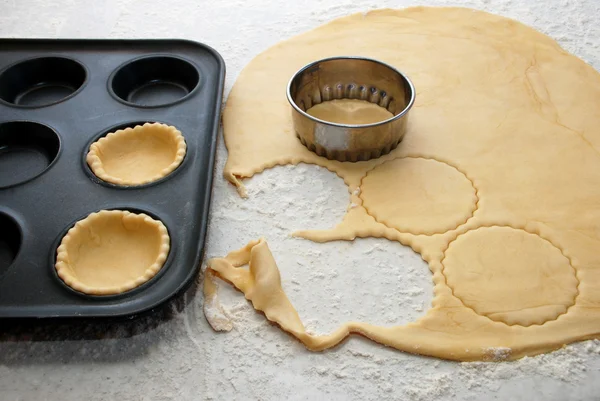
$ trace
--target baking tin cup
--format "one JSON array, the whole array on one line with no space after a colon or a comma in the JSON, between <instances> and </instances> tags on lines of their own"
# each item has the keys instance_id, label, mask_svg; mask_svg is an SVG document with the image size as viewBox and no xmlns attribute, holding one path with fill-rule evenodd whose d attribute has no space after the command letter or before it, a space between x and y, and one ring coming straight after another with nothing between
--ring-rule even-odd
<instances>
[{"instance_id":1,"label":"baking tin cup","mask_svg":"<svg viewBox=\"0 0 600 401\"><path fill-rule=\"evenodd\" d=\"M396 147L403 138L406 132L408 114L415 101L415 89L409 78L392 66L370 58L345 56L328 58L312 62L299 70L290 80L287 89L287 97L292 107L293 124L297 136L306 147L317 154L334 160L355 162L376 158L388 153ZM356 99L363 100L376 104L392 113L393 117L383 121L369 124L343 124L321 120L308 114L307 110L317 104L336 99Z\"/></svg>"},{"instance_id":2,"label":"baking tin cup","mask_svg":"<svg viewBox=\"0 0 600 401\"><path fill-rule=\"evenodd\" d=\"M31 108L48 106L65 100L75 95L84 85L87 79L87 72L84 66L72 58L52 56L40 56L18 61L5 68L0 74L0 101L19 107L26 107Z\"/></svg>"}]
</instances>

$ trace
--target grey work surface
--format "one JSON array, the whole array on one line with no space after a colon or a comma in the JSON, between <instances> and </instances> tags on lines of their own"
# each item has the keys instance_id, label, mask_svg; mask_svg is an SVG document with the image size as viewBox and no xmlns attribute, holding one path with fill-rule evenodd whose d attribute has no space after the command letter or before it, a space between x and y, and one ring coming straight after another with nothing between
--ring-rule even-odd
<instances>
[{"instance_id":1,"label":"grey work surface","mask_svg":"<svg viewBox=\"0 0 600 401\"><path fill-rule=\"evenodd\" d=\"M600 341L576 344L556 352L511 363L454 363L400 353L355 336L327 353L313 353L271 324L249 306L242 296L223 284L220 297L235 326L230 333L214 333L202 315L202 294L197 285L158 314L129 322L71 326L48 324L11 328L0 322L0 400L171 400L291 399L374 400L383 399L414 400L510 399L515 400L589 400L600 399ZM425 263L412 250L387 240L371 239L323 244L290 238L289 233L297 229L330 227L340 220L349 202L347 188L336 175L316 166L276 167L247 181L250 199L243 201L221 175L227 152L220 141L206 256L221 256L255 238L265 235L281 269L283 285L307 326L315 332L328 332L346 320L362 320L384 325L402 324L415 320L427 310L432 294L431 276ZM399 8L417 4L470 6L517 19L557 39L564 47L600 69L600 3L595 0L473 0L389 1L285 2L252 0L196 1L68 1L0 0L0 37L70 37L151 38L174 37L202 41L216 48L227 61L227 93L244 65L258 53L278 41L346 14L382 7ZM384 280L375 269L396 273L393 280Z\"/></svg>"}]
</instances>

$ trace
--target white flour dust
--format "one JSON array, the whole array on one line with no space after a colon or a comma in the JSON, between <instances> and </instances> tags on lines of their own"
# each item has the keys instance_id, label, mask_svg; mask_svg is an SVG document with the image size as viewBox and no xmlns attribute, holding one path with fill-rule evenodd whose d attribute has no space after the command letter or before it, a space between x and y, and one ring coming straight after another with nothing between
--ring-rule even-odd
<instances>
[{"instance_id":1,"label":"white flour dust","mask_svg":"<svg viewBox=\"0 0 600 401\"><path fill-rule=\"evenodd\" d=\"M219 220L226 219L230 225L238 225L239 229L228 228L228 235L245 234L239 241L240 247L249 240L265 236L281 271L283 287L305 323L309 332L316 334L329 333L348 320L363 321L386 326L403 324L413 321L423 314L431 303L433 287L427 264L411 249L385 239L369 238L320 244L289 236L294 230L330 228L340 221L348 205L349 194L343 180L320 166L302 165L277 167L246 181L249 198L244 201L235 195L214 202L226 202L227 206L214 209L211 230L211 241L227 234L219 232ZM238 302L242 298L238 292L222 290L220 296L226 315L232 315L228 302Z\"/></svg>"},{"instance_id":2,"label":"white flour dust","mask_svg":"<svg viewBox=\"0 0 600 401\"><path fill-rule=\"evenodd\" d=\"M290 237L290 232L301 229L322 229L332 227L341 220L349 201L347 188L339 177L323 168L301 164L270 169L246 181L250 199L240 199L229 184L217 192L211 230L211 248L215 249L227 235L233 236L240 247L249 240L265 235L280 269L283 286L310 332L317 334L329 333L345 321L356 320L387 326L408 323L423 315L430 306L432 295L431 275L426 263L409 248L387 240L371 238L320 244ZM218 336L221 352L212 362L235 371L244 371L250 360L262 360L274 366L284 367L289 374L309 377L314 386L299 394L288 394L293 399L312 399L310 395L327 393L327 399L389 399L422 401L429 400L464 399L479 400L483 394L498 393L518 395L520 386L531 386L541 381L550 383L535 390L540 397L551 400L565 399L553 396L560 387L578 388L599 367L600 341L572 345L552 353L510 362L501 362L510 356L510 348L489 348L490 362L464 363L447 362L398 352L355 336L334 349L320 353L312 353L256 312L240 293L227 284L219 284L220 301L234 329ZM257 394L268 400L271 388L268 383L282 375L281 370L265 368L262 376L267 378L263 385L256 384ZM233 230L221 231L222 219L236 226ZM581 399L587 392L572 392L572 399ZM231 248L208 256L224 255ZM369 382L369 394L365 393L364 382ZM344 388L343 392L335 393L332 388ZM243 238L241 232L255 234ZM242 356L233 350L244 350Z\"/></svg>"},{"instance_id":3,"label":"white flour dust","mask_svg":"<svg viewBox=\"0 0 600 401\"><path fill-rule=\"evenodd\" d=\"M600 343L596 341L571 345L555 352L513 362L455 363L401 353L355 336L333 349L320 353L308 352L300 343L271 324L228 285L221 285L220 294L232 331L216 333L207 324L203 314L201 293L191 294L183 313L175 314L172 319L119 338L60 341L5 341L0 343L0 386L3 400L53 399L72 400L273 400L474 400L599 400L600 388ZM307 326L316 333L329 332L348 319L363 320L382 325L404 324L423 315L431 303L431 276L425 263L411 250L386 240L371 239L323 244L288 237L294 229L328 228L340 221L346 208L350 207L348 190L336 175L314 166L276 167L247 181L251 199L243 201L221 175L226 153L221 138L206 256L221 256L265 235L280 267L285 288ZM473 7L517 19L557 39L567 49L600 69L600 2L596 0L374 0L359 2L353 0L284 2L271 0L163 1L107 0L103 2L63 0L0 0L0 34L4 37L44 37L181 38L208 43L220 52L227 63L226 95L242 69L253 57L271 45L343 15L384 7L399 8L417 5ZM504 351L494 350L491 354L501 359ZM112 125L117 115L107 117L107 126Z\"/></svg>"}]
</instances>

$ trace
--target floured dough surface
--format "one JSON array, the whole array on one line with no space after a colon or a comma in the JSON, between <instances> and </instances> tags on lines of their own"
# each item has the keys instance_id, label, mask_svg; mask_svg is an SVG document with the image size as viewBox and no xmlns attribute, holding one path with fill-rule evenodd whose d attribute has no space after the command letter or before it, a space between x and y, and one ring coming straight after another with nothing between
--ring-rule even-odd
<instances>
[{"instance_id":1,"label":"floured dough surface","mask_svg":"<svg viewBox=\"0 0 600 401\"><path fill-rule=\"evenodd\" d=\"M231 281L268 317L314 350L333 346L352 332L401 350L455 360L478 360L492 358L488 350L503 349L502 358L511 359L553 350L573 341L598 337L600 333L600 151L600 75L587 64L563 50L550 38L515 21L470 9L417 7L403 10L381 10L345 17L281 43L260 54L244 69L230 94L223 118L226 143L229 153L224 175L244 193L241 179L278 164L315 163L341 176L349 188L351 204L343 221L331 230L303 230L293 234L315 241L351 240L357 237L384 237L411 247L429 264L434 284L434 300L426 316L411 324L389 328L349 322L330 335L316 338L304 334L302 323L279 283L277 266L264 241L249 244L244 250L210 262L208 272ZM364 56L385 61L409 75L418 92L404 141L387 156L365 162L343 163L319 157L303 147L295 136L285 92L287 81L299 68L316 59L342 55ZM249 263L248 274L238 266Z\"/></svg>"},{"instance_id":2,"label":"floured dough surface","mask_svg":"<svg viewBox=\"0 0 600 401\"><path fill-rule=\"evenodd\" d=\"M386 120L393 117L393 114L386 109L370 102L364 100L354 99L333 99L333 100L320 103L307 110L307 113L321 120L337 123L346 124L368 124L375 123Z\"/></svg>"}]
</instances>

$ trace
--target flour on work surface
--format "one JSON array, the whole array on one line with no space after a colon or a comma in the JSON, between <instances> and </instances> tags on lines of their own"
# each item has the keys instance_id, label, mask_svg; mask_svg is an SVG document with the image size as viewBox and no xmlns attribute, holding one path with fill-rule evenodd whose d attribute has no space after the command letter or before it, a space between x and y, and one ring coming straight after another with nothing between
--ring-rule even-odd
<instances>
[{"instance_id":1,"label":"flour on work surface","mask_svg":"<svg viewBox=\"0 0 600 401\"><path fill-rule=\"evenodd\" d=\"M537 375L570 384L577 385L586 379L585 353L591 353L596 355L600 354L600 341L594 340L585 345L581 344L566 347L553 353L530 357L525 357L519 360L511 362L467 362L459 363L459 368L452 372L444 372L439 367L444 362L438 363L438 372L410 381L404 390L410 400L421 401L444 399L450 398L454 395L457 381L464 384L468 390L475 392L483 392L487 394L498 391L503 383L515 380L525 376ZM496 353L502 358L507 349L497 349ZM410 369L419 369L416 362ZM420 364L428 364L422 360Z\"/></svg>"},{"instance_id":2,"label":"flour on work surface","mask_svg":"<svg viewBox=\"0 0 600 401\"><path fill-rule=\"evenodd\" d=\"M567 383L579 383L586 379L586 371L585 356L588 354L596 357L600 355L600 340L593 340L586 343L568 346L549 354L544 354L533 357L525 357L516 361L499 363L487 362L465 362L460 364L459 377L466 383L468 388L483 387L490 390L497 389L502 381L528 375L532 373Z\"/></svg>"},{"instance_id":3,"label":"flour on work surface","mask_svg":"<svg viewBox=\"0 0 600 401\"><path fill-rule=\"evenodd\" d=\"M346 321L363 321L379 325L390 326L408 323L422 316L431 304L433 286L428 266L415 251L396 242L374 238L339 241L321 244L289 236L294 230L327 228L340 221L349 203L350 194L343 181L334 174L321 167L301 164L297 166L274 167L246 181L249 199L241 199L234 193L216 202L224 201L228 206L214 209L211 230L211 239L244 233L238 240L240 245L252 238L265 236L277 260L284 289L306 323L307 329L314 334L324 334L330 332ZM220 286L221 300L226 306L228 293L234 297L228 302L237 302L240 295L237 291L225 291L226 286ZM239 225L239 229L227 230L228 234L220 233L219 220L226 220L229 225Z\"/></svg>"},{"instance_id":4,"label":"flour on work surface","mask_svg":"<svg viewBox=\"0 0 600 401\"><path fill-rule=\"evenodd\" d=\"M510 356L511 352L511 348L505 347L489 347L484 349L484 353L488 355L488 359L489 359L493 361L502 361L507 360Z\"/></svg>"},{"instance_id":5,"label":"flour on work surface","mask_svg":"<svg viewBox=\"0 0 600 401\"><path fill-rule=\"evenodd\" d=\"M412 250L390 241L372 238L346 242L320 244L293 238L289 234L295 230L327 228L340 221L350 196L344 183L334 174L320 167L302 165L271 168L247 181L250 199L240 199L232 186L218 181L213 207L209 257L224 255L230 250L266 233L280 268L284 288L305 322L307 329L314 334L330 333L341 322L358 319L384 325L407 323L416 320L430 307L432 290L431 275L426 264ZM266 381L254 384L259 398L268 399L273 390L267 382L276 380L283 365L314 383L314 394L324 394L325 389L344 388L342 395L330 399L394 399L415 401L461 399L466 391L472 395L471 400L478 400L492 392L501 392L524 381L530 385L541 378L552 382L547 391L556 391L552 385L577 388L594 368L594 361L600 357L600 340L572 345L551 353L509 362L454 363L400 353L356 337L351 338L339 347L323 353L311 353L256 312L240 293L228 285L220 285L219 293L225 312L234 325L232 331L212 339L218 343L220 351L213 359L213 370L225 369L240 373L259 360L271 365L273 369L265 368L262 376ZM370 269L395 269L398 283L376 283L384 290L375 294L361 294L359 282L375 279L369 275ZM490 360L503 358L510 350L501 347L489 349ZM221 389L244 380L232 378L214 384ZM227 241L236 245L228 248L222 243L226 237L233 237ZM348 299L343 295L357 290L355 299ZM223 228L225 219L234 227ZM274 222L279 222L274 230L267 230ZM377 304L383 299L386 306ZM367 395L365 386L369 382Z\"/></svg>"},{"instance_id":6,"label":"flour on work surface","mask_svg":"<svg viewBox=\"0 0 600 401\"><path fill-rule=\"evenodd\" d=\"M231 320L219 302L217 294L214 298L206 299L203 305L204 314L207 320L211 326L215 331L229 331L232 329L233 325ZM218 282L211 277L205 277L205 280L211 280L218 290L219 287Z\"/></svg>"}]
</instances>

